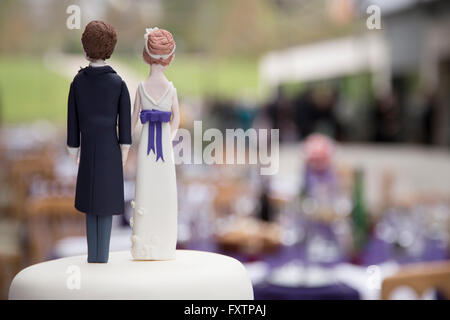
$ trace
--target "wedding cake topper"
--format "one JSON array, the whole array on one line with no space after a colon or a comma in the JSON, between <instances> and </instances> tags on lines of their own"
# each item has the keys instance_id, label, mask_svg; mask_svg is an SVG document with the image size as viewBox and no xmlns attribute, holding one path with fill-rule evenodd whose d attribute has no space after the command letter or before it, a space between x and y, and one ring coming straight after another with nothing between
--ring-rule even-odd
<instances>
[{"instance_id":1,"label":"wedding cake topper","mask_svg":"<svg viewBox=\"0 0 450 320\"><path fill-rule=\"evenodd\" d=\"M76 209L86 214L86 222L88 249L88 263L108 263L111 228L113 215L124 214L124 194L123 167L131 142L130 99L126 84L105 61L113 53L117 39L117 34L112 26L102 21L91 21L86 27L82 36L82 43L86 58L90 62L89 66L80 70L71 83L68 100L68 111L67 144L69 151L79 163L76 189L75 204Z\"/></svg>"},{"instance_id":2,"label":"wedding cake topper","mask_svg":"<svg viewBox=\"0 0 450 320\"><path fill-rule=\"evenodd\" d=\"M150 65L150 73L148 78L140 84L137 90L132 119L132 129L136 126L139 118L143 126L138 149L135 199L132 203L134 214L130 221L133 230L131 254L135 260L170 260L175 258L177 235L177 193L175 169L172 142L179 125L179 109L176 88L165 77L164 72L173 60L176 46L172 35L169 31L156 28L146 28L143 56L144 61Z\"/></svg>"}]
</instances>

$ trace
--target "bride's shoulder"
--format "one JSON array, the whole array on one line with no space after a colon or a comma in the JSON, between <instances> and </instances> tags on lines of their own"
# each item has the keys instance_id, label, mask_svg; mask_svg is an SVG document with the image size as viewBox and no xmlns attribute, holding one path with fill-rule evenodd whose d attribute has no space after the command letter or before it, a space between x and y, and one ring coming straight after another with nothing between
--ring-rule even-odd
<instances>
[{"instance_id":1,"label":"bride's shoulder","mask_svg":"<svg viewBox=\"0 0 450 320\"><path fill-rule=\"evenodd\" d=\"M175 86L172 81L169 81L169 85L172 91L172 92L176 93L177 91L176 87Z\"/></svg>"},{"instance_id":2,"label":"bride's shoulder","mask_svg":"<svg viewBox=\"0 0 450 320\"><path fill-rule=\"evenodd\" d=\"M139 83L136 89L136 93L141 93L144 85L144 81L143 81L139 82Z\"/></svg>"}]
</instances>

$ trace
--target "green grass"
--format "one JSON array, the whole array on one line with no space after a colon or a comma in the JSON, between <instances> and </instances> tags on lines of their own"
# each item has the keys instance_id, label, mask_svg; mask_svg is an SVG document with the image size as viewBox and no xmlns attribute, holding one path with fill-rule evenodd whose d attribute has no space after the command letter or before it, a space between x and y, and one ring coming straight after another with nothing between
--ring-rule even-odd
<instances>
[{"instance_id":1,"label":"green grass","mask_svg":"<svg viewBox=\"0 0 450 320\"><path fill-rule=\"evenodd\" d=\"M176 56L173 62L166 71L167 78L174 83L181 97L196 96L214 96L230 98L256 98L258 95L258 59L222 59L218 60L206 59L193 56L182 57ZM149 66L140 59L127 57L120 57L119 60L123 63L128 65L138 73L143 79L148 76Z\"/></svg>"},{"instance_id":2,"label":"green grass","mask_svg":"<svg viewBox=\"0 0 450 320\"><path fill-rule=\"evenodd\" d=\"M0 56L0 118L3 123L13 124L33 121L39 119L45 119L54 122L61 123L65 121L66 113L67 97L70 80L46 68L41 58L25 56ZM167 77L172 81L177 88L180 98L214 96L229 98L258 98L258 84L257 59L234 59L206 60L194 57L177 57L166 72ZM131 67L143 80L148 75L149 67L140 58L118 57L119 61Z\"/></svg>"},{"instance_id":3,"label":"green grass","mask_svg":"<svg viewBox=\"0 0 450 320\"><path fill-rule=\"evenodd\" d=\"M3 123L15 123L28 122L40 119L45 119L56 122L61 122L65 120L67 107L67 97L70 81L62 76L53 72L44 66L42 59L35 57L24 57L0 56L0 116Z\"/></svg>"}]
</instances>

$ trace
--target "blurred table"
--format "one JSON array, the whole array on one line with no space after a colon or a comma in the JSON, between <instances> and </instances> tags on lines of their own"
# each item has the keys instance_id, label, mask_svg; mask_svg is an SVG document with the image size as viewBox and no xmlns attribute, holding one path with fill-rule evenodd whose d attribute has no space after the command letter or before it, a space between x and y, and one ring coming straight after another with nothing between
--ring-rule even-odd
<instances>
[{"instance_id":1,"label":"blurred table","mask_svg":"<svg viewBox=\"0 0 450 320\"><path fill-rule=\"evenodd\" d=\"M362 256L361 261L363 265L375 265L395 258L398 263L403 264L417 262L421 262L438 261L448 259L449 255L446 248L438 241L430 239L427 239L424 244L423 252L416 256L412 256L402 252L404 250L377 238L372 238Z\"/></svg>"},{"instance_id":2,"label":"blurred table","mask_svg":"<svg viewBox=\"0 0 450 320\"><path fill-rule=\"evenodd\" d=\"M273 283L269 283L265 280L271 272L293 261L305 261L305 246L301 244L280 247L277 251L260 256L250 256L239 253L228 252L224 251L213 241L203 241L191 242L177 246L181 249L197 250L220 253L231 256L243 262L247 267L255 263L263 262L265 267L261 280L254 283L255 299L357 299L370 297L374 298L378 296L378 292L368 293L366 288L367 272L367 266L375 264L383 268L382 264L390 264L386 275L390 275L397 268L395 252L389 248L390 245L379 239L372 238L362 259L363 266L349 265L347 257L340 255L333 261L318 264L323 268L327 268L338 276L337 282L319 286L301 287L281 286ZM74 255L85 254L87 246L85 237L71 237L59 241L52 254L53 259ZM130 245L131 228L115 227L112 232L111 243L111 251L129 250ZM427 247L422 256L416 258L415 261L436 261L448 258L448 254L445 249L431 242ZM414 261L409 259L400 258L397 262L402 263Z\"/></svg>"},{"instance_id":3,"label":"blurred table","mask_svg":"<svg viewBox=\"0 0 450 320\"><path fill-rule=\"evenodd\" d=\"M254 296L255 300L360 300L360 293L355 289L343 283L337 283L324 286L314 287L289 287L270 284L254 285Z\"/></svg>"},{"instance_id":4,"label":"blurred table","mask_svg":"<svg viewBox=\"0 0 450 320\"><path fill-rule=\"evenodd\" d=\"M397 264L420 261L435 261L445 259L449 257L446 247L431 238L424 241L424 247L413 255L405 254L404 249L373 236L370 240L359 261L361 265L357 266L348 264L349 258L344 253L340 252L326 262L315 263L339 275L340 280L335 283L318 286L284 286L266 281L269 274L296 260L306 264L313 264L307 257L305 244L286 245L273 252L257 256L225 251L212 240L194 241L181 244L179 248L215 252L229 255L241 261L250 269L252 265L261 262L261 278L254 282L255 297L275 299L357 299L377 296L368 294L366 290L367 266L390 264L388 274L394 270ZM337 155L337 161L346 163L355 167L364 167L366 174L366 191L369 208L377 205L383 170L388 168L394 171L398 179L398 183L394 193L400 194L412 191L429 190L438 191L449 190L450 160L448 153L438 150L426 150L421 148L396 146L339 145ZM289 182L289 190L298 190L299 181L291 181L302 177L303 159L298 144L290 146L286 145L280 147L280 171L274 178L275 182ZM53 258L86 253L86 241L84 237L66 239L59 242L53 253ZM111 251L129 250L131 230L127 228L115 228L112 233L111 244ZM180 199L193 201L192 194L187 194L183 199L183 191L188 189L184 187L180 193ZM133 187L131 182L126 195L127 201L133 197ZM284 203L286 199L279 196L272 200L278 203ZM230 199L226 198L222 203L229 205ZM198 217L199 209L192 212ZM186 211L179 215L186 218ZM195 194L199 194L198 189L194 188ZM187 209L186 205L180 207ZM283 190L287 188L275 188Z\"/></svg>"}]
</instances>

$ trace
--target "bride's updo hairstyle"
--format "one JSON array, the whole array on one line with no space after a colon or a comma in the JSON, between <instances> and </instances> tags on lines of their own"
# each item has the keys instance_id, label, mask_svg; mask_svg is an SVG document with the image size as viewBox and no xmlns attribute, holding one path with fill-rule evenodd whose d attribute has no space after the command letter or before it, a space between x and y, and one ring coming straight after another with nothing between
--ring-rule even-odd
<instances>
[{"instance_id":1,"label":"bride's updo hairstyle","mask_svg":"<svg viewBox=\"0 0 450 320\"><path fill-rule=\"evenodd\" d=\"M145 43L143 51L143 58L146 63L150 64L159 64L165 66L169 65L173 59L176 46L172 34L168 31L163 29L159 29L155 27L155 28L146 29L145 39Z\"/></svg>"}]
</instances>

